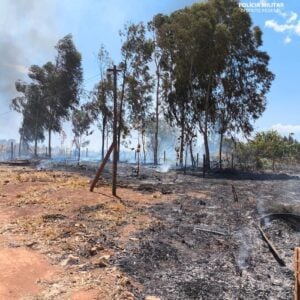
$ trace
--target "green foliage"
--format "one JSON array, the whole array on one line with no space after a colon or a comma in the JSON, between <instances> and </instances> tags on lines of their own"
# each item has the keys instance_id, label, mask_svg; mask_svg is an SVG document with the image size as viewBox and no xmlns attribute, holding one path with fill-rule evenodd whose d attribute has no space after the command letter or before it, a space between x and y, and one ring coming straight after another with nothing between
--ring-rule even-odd
<instances>
[{"instance_id":1,"label":"green foliage","mask_svg":"<svg viewBox=\"0 0 300 300\"><path fill-rule=\"evenodd\" d=\"M112 105L113 90L112 83L107 77L107 69L112 66L112 62L108 52L103 45L100 48L98 55L98 59L100 75L100 81L96 84L94 88L90 94L90 101L82 107L87 111L92 122L97 122L98 127L102 132L102 159L104 156L104 150L105 138L107 135L109 130L112 126L112 112L113 108Z\"/></svg>"},{"instance_id":2,"label":"green foliage","mask_svg":"<svg viewBox=\"0 0 300 300\"><path fill-rule=\"evenodd\" d=\"M59 40L56 46L57 54L55 63L48 62L41 67L36 65L30 67L28 76L33 82L29 84L17 82L16 87L17 91L23 93L24 97L19 97L12 100L12 107L17 111L23 114L23 122L20 131L23 138L32 139L31 131L34 131L35 140L44 140L44 130L48 130L49 136L49 155L51 158L51 131L60 132L63 121L69 119L70 113L79 103L79 97L81 92L82 76L81 55L76 49L70 34Z\"/></svg>"},{"instance_id":3,"label":"green foliage","mask_svg":"<svg viewBox=\"0 0 300 300\"><path fill-rule=\"evenodd\" d=\"M17 81L16 86L17 91L23 95L12 99L11 106L12 108L23 115L23 118L21 126L19 130L21 137L22 141L26 143L31 142L35 142L34 153L37 156L37 142L45 140L44 134L45 122L44 118L46 113L45 108L42 101L42 92L39 86L33 83L29 84L23 82Z\"/></svg>"},{"instance_id":4,"label":"green foliage","mask_svg":"<svg viewBox=\"0 0 300 300\"><path fill-rule=\"evenodd\" d=\"M122 35L126 39L123 41L122 50L123 56L126 56L126 78L125 96L129 121L135 129L142 130L152 101L151 94L153 87L153 82L150 75L148 63L150 62L153 50L153 46L152 41L146 38L146 27L141 23L137 24L130 24L126 26Z\"/></svg>"},{"instance_id":5,"label":"green foliage","mask_svg":"<svg viewBox=\"0 0 300 300\"><path fill-rule=\"evenodd\" d=\"M85 147L90 143L82 138L84 137L82 136L87 136L93 133L89 131L91 123L91 120L88 113L82 108L79 109L75 109L73 110L72 119L72 126L73 126L72 130L74 134L74 138L73 142L78 150L78 160L80 160L80 153L81 147Z\"/></svg>"},{"instance_id":6,"label":"green foliage","mask_svg":"<svg viewBox=\"0 0 300 300\"><path fill-rule=\"evenodd\" d=\"M300 145L298 141L292 138L291 134L287 137L282 137L277 131L271 130L272 131L261 132L257 133L253 139L246 143L237 142L237 147L233 150L241 167L249 166L254 166L259 169L271 168L275 170L276 163L292 163L300 161Z\"/></svg>"},{"instance_id":7,"label":"green foliage","mask_svg":"<svg viewBox=\"0 0 300 300\"><path fill-rule=\"evenodd\" d=\"M228 132L242 132L248 136L253 129L252 122L258 118L265 109L266 104L265 95L269 90L274 76L268 69L269 56L258 49L262 42L260 29L252 26L252 22L248 13L240 9L236 1L226 0L211 0L204 3L198 3L174 12L169 16L157 15L153 23L159 35L159 44L168 55L168 68L170 72L171 88L166 98L167 116L171 123L175 120L177 126L189 128L189 132L193 132L193 128L197 125L199 131L204 137L206 156L209 161L208 135L212 131L218 131L223 135Z\"/></svg>"},{"instance_id":8,"label":"green foliage","mask_svg":"<svg viewBox=\"0 0 300 300\"><path fill-rule=\"evenodd\" d=\"M193 144L198 132L203 135L207 162L209 162L209 136L213 133L220 133L220 164L222 160L222 144L225 138L224 147L228 148L226 137L238 134L249 137L253 130L253 122L261 116L266 107L266 96L271 86L274 76L268 67L270 58L266 52L261 51L262 41L262 32L259 27L253 25L250 15L239 7L237 0L208 0L173 12L169 15L157 14L146 26L142 23L126 24L120 35L122 40L121 53L122 60L119 66L121 70L121 85L118 96L118 145L122 136L126 136L131 128L137 130L142 138L144 152L146 147L145 134L149 134L148 139L153 141L154 163L157 163L159 132L164 133L160 126L162 111L169 125L179 127L180 160L182 164L184 148ZM57 52L55 62L49 62L41 67L36 65L31 66L29 74L32 83L28 84L17 82L15 87L23 95L14 99L12 105L15 110L23 114L22 134L28 139L40 140L44 138L44 130L48 130L49 138L49 150L51 154L51 132L59 132L64 121L69 119L73 110L79 105L80 100L82 80L81 56L74 45L71 34L58 41L55 48ZM90 122L97 122L102 131L102 153L104 157L104 141L112 120L112 84L106 77L106 70L113 65L108 53L102 45L98 55L99 61L100 79L90 95L90 101L83 106L84 115L77 110L72 115L73 129L76 137L83 134L81 130ZM288 138L284 141L273 132L258 134L252 142L233 146L235 151L249 161L256 157L253 161L263 168L266 164L260 159L275 161L284 156L295 159L299 154L299 146ZM155 134L145 131L150 119ZM35 106L42 113L36 118ZM155 92L155 104L152 98Z\"/></svg>"}]
</instances>

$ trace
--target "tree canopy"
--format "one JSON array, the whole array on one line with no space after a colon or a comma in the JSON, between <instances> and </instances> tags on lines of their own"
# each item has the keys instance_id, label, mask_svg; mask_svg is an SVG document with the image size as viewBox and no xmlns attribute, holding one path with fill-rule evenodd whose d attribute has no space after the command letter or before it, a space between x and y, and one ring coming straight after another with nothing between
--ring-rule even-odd
<instances>
[{"instance_id":1,"label":"tree canopy","mask_svg":"<svg viewBox=\"0 0 300 300\"><path fill-rule=\"evenodd\" d=\"M269 70L269 55L261 49L262 43L262 32L259 27L253 25L249 13L239 7L238 0L209 0L166 14L158 14L146 25L142 23L127 23L120 33L122 41L120 52L121 60L118 66L121 70L120 86L118 96L118 149L120 149L121 136L125 138L129 130L135 130L142 139L144 155L147 148L146 125L155 122L154 136L148 137L154 144L152 148L154 165L158 163L159 137L160 124L166 120L171 126L178 127L179 136L178 141L179 159L181 166L188 146L193 159L193 147L198 136L203 136L206 161L208 168L210 161L209 141L211 134L220 134L219 153L221 167L223 140L240 135L248 138L253 131L253 124L262 114L266 108L266 97L275 75ZM59 40L55 48L57 52L54 62L48 62L42 66L32 65L29 72L30 83L17 83L16 87L23 95L13 100L13 108L23 113L22 133L30 140L44 140L44 130L48 130L49 152L51 156L51 133L60 131L64 121L69 119L73 110L79 106L83 79L80 53L76 49L70 34ZM109 126L112 119L111 109L112 85L106 77L106 71L112 64L112 60L104 46L100 46L99 57L100 78L90 95L90 100L81 108L87 111L90 122L95 122L100 126L102 133L102 158L104 155L104 143L109 134ZM41 113L34 121L35 111L31 104L38 100L37 106ZM34 123L38 129L33 131Z\"/></svg>"}]
</instances>

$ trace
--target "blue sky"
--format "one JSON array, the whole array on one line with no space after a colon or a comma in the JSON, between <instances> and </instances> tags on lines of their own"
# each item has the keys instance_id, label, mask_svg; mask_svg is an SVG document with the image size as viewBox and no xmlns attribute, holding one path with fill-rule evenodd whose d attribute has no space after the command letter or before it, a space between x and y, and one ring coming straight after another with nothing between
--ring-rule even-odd
<instances>
[{"instance_id":1,"label":"blue sky","mask_svg":"<svg viewBox=\"0 0 300 300\"><path fill-rule=\"evenodd\" d=\"M33 64L41 64L53 59L55 54L54 46L58 40L68 33L72 33L77 48L82 53L85 82L85 89L91 89L98 79L98 69L96 56L101 44L105 45L116 64L120 59L120 39L118 33L125 23L129 21L137 22L142 21L146 22L151 19L153 15L160 12L167 13L198 1L188 0L105 0L0 0L0 128L0 138L18 138L18 128L21 117L9 110L9 99L15 96L14 87L14 80L26 78L26 68ZM276 78L268 95L268 108L255 125L256 130L278 129L282 133L294 132L297 138L300 139L299 97L300 41L300 4L298 0L281 1L269 0L268 2L282 3L284 8L279 12L272 11L266 12L258 10L251 13L254 24L260 26L264 33L263 38L264 42L263 49L268 52L271 57L270 69L276 74ZM96 134L92 142L95 148L100 137ZM72 139L70 128L66 127L68 138ZM242 3L247 3L251 0L243 0Z\"/></svg>"},{"instance_id":2,"label":"blue sky","mask_svg":"<svg viewBox=\"0 0 300 300\"><path fill-rule=\"evenodd\" d=\"M299 140L300 138L300 110L299 81L300 59L299 60L300 48L300 1L294 0L288 1L276 1L284 4L284 8L280 12L272 13L254 12L251 14L254 23L260 26L263 31L263 40L264 42L263 49L268 52L271 57L270 68L276 76L276 78L272 85L271 91L268 95L268 106L262 117L256 124L257 130L273 128L286 134L293 131Z\"/></svg>"}]
</instances>

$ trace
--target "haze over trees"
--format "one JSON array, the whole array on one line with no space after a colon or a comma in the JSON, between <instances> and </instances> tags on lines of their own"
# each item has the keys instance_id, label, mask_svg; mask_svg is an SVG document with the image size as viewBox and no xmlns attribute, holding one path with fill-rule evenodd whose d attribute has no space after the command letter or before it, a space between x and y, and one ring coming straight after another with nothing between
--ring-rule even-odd
<instances>
[{"instance_id":1,"label":"haze over trees","mask_svg":"<svg viewBox=\"0 0 300 300\"><path fill-rule=\"evenodd\" d=\"M121 146L121 140L127 139L129 132L136 132L143 154L146 163L146 152L151 151L153 164L158 164L161 124L165 122L178 129L179 164L183 166L184 158L189 152L191 160L195 161L194 153L197 139L202 136L207 168L210 164L209 136L216 133L220 135L219 154L219 164L222 168L223 142L225 138L240 136L249 137L253 130L253 122L261 116L266 107L266 97L275 75L268 68L270 58L267 53L261 50L262 42L262 33L259 27L254 26L248 13L239 8L237 0L210 0L175 11L169 15L158 14L147 24L126 24L120 34L122 42L120 51L121 55L118 95L118 150ZM90 94L90 100L81 107L87 112L83 117L78 110L82 80L81 56L72 42L72 36L68 35L58 42L55 62L48 62L42 67L32 66L29 73L30 83L17 82L16 89L23 95L12 100L12 107L24 115L20 132L21 136L28 141L43 141L47 130L49 147L49 156L51 156L51 133L61 131L63 122L69 119L73 110L73 126L75 135L80 136L87 130L92 122L98 123L102 136L100 147L103 159L105 150L105 142L109 137L112 118L112 84L106 76L106 69L112 65L112 60L103 45L99 52L100 79ZM80 117L84 119L84 129L75 128L81 123ZM40 114L34 113L38 106Z\"/></svg>"}]
</instances>

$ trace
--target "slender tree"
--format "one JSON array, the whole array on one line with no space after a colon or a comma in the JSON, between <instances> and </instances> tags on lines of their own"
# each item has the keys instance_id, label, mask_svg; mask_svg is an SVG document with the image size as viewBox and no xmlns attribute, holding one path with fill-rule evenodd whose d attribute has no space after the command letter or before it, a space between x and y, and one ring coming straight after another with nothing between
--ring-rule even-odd
<instances>
[{"instance_id":1,"label":"slender tree","mask_svg":"<svg viewBox=\"0 0 300 300\"><path fill-rule=\"evenodd\" d=\"M112 95L113 90L112 83L108 80L106 75L108 67L112 66L112 62L108 52L102 44L98 54L98 59L100 75L100 80L98 84L96 84L90 96L90 101L83 107L88 111L90 115L91 120L98 123L98 127L101 129L102 135L101 157L104 158L105 140L107 131L109 130L108 126L112 126ZM98 119L101 118L101 120Z\"/></svg>"},{"instance_id":2,"label":"slender tree","mask_svg":"<svg viewBox=\"0 0 300 300\"><path fill-rule=\"evenodd\" d=\"M91 120L88 113L82 108L80 109L74 109L72 115L72 126L73 126L72 130L74 134L74 139L73 141L77 149L78 153L78 162L80 161L81 153L81 148L86 146L90 143L88 142L90 141L84 140L84 136L87 136L93 133L89 131L91 123Z\"/></svg>"},{"instance_id":3,"label":"slender tree","mask_svg":"<svg viewBox=\"0 0 300 300\"><path fill-rule=\"evenodd\" d=\"M121 51L122 57L122 61L120 67L122 70L122 83L120 96L119 113L118 148L120 150L121 132L126 133L126 127L124 123L123 113L124 109L124 102L126 99L126 104L131 113L130 119L137 121L137 115L139 115L139 127L143 128L143 120L144 118L141 113L144 107L144 109L149 105L142 102L148 103L150 98L149 94L153 87L152 79L150 75L148 64L151 60L153 49L153 44L151 40L146 37L146 27L142 22L137 24L129 24L125 25L124 31L120 32L120 34L123 40ZM141 134L145 130L140 130ZM135 121L135 128L137 125Z\"/></svg>"},{"instance_id":4,"label":"slender tree","mask_svg":"<svg viewBox=\"0 0 300 300\"><path fill-rule=\"evenodd\" d=\"M148 29L152 35L152 42L153 46L152 57L152 62L154 62L155 72L154 70L155 86L155 129L154 142L153 157L154 165L158 165L159 131L159 122L164 88L167 88L169 85L168 78L168 54L165 48L160 46L160 32L162 25L166 22L166 18L163 14L159 14L154 16L152 21L148 23Z\"/></svg>"},{"instance_id":5,"label":"slender tree","mask_svg":"<svg viewBox=\"0 0 300 300\"><path fill-rule=\"evenodd\" d=\"M107 131L112 125L112 102L111 104L112 90L111 85L108 81L104 80L98 83L94 88L91 94L91 101L90 101L84 105L84 109L90 114L90 117L93 122L97 122L98 126L102 133L101 157L104 158L105 153L105 142L106 136L108 139Z\"/></svg>"}]
</instances>

